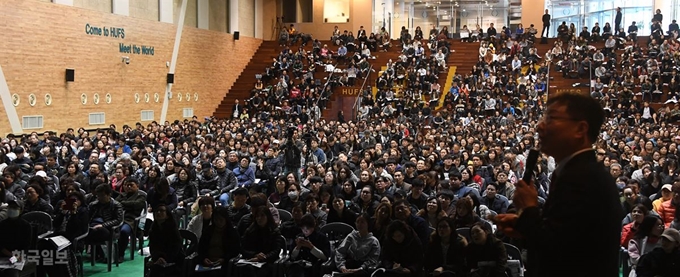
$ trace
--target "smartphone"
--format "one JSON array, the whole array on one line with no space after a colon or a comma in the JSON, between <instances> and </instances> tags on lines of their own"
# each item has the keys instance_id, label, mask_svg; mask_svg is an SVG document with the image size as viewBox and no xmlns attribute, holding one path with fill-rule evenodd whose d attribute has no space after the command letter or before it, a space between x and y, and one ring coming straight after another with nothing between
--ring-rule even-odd
<instances>
[{"instance_id":1,"label":"smartphone","mask_svg":"<svg viewBox=\"0 0 680 277\"><path fill-rule=\"evenodd\" d=\"M322 209L327 209L327 204L325 203L324 202L321 206Z\"/></svg>"},{"instance_id":2,"label":"smartphone","mask_svg":"<svg viewBox=\"0 0 680 277\"><path fill-rule=\"evenodd\" d=\"M75 198L66 198L64 204L63 210L69 211L73 210L74 206L74 204L76 200Z\"/></svg>"}]
</instances>

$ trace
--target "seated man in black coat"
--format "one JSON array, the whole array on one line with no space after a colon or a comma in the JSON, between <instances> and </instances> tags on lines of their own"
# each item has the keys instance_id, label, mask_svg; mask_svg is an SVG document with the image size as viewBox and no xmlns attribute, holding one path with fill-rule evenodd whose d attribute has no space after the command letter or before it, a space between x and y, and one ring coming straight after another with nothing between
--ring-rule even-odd
<instances>
[{"instance_id":1,"label":"seated man in black coat","mask_svg":"<svg viewBox=\"0 0 680 277\"><path fill-rule=\"evenodd\" d=\"M88 236L86 237L86 241L99 243L108 240L114 227L119 225L124 219L124 209L122 205L111 197L112 189L110 185L106 184L100 184L95 189L96 200L89 204L90 218L89 224L90 226L90 230Z\"/></svg>"},{"instance_id":2,"label":"seated man in black coat","mask_svg":"<svg viewBox=\"0 0 680 277\"><path fill-rule=\"evenodd\" d=\"M135 226L135 219L140 216L143 210L146 209L146 193L139 190L139 183L137 179L131 177L126 179L124 185L124 193L120 194L116 199L122 206L125 212L124 223L121 228L121 236L118 242L119 252L118 261L123 263L125 250L128 246L130 235L136 235L132 232L138 228Z\"/></svg>"},{"instance_id":3,"label":"seated man in black coat","mask_svg":"<svg viewBox=\"0 0 680 277\"><path fill-rule=\"evenodd\" d=\"M31 226L27 221L19 217L22 211L23 205L22 201L18 200L10 200L8 203L8 211L7 209L8 218L0 222L0 229L3 235L0 238L0 258L5 259L16 255L15 251L21 251L25 254L29 247L31 239ZM19 271L12 269L7 269L3 270L0 270L0 276L19 276ZM20 260L21 255L17 256Z\"/></svg>"}]
</instances>

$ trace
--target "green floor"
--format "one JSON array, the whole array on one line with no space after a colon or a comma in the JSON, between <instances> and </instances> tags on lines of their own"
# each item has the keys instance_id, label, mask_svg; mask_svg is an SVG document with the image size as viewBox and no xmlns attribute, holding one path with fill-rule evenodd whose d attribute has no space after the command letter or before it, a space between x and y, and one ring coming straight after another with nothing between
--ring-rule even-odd
<instances>
[{"instance_id":1,"label":"green floor","mask_svg":"<svg viewBox=\"0 0 680 277\"><path fill-rule=\"evenodd\" d=\"M107 263L96 263L95 266L91 266L90 261L86 255L83 267L84 271L84 276L91 277L110 276L108 277L114 276L118 277L119 276L132 277L143 276L143 267L144 257L139 254L138 250L134 260L130 260L130 254L128 249L125 256L125 262L121 263L118 268L113 263L111 272L107 272Z\"/></svg>"}]
</instances>

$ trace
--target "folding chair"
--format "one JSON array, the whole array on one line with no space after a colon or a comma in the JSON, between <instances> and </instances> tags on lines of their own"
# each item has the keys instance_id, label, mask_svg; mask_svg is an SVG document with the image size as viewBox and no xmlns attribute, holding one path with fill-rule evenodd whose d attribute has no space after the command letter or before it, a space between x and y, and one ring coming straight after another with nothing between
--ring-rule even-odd
<instances>
[{"instance_id":1,"label":"folding chair","mask_svg":"<svg viewBox=\"0 0 680 277\"><path fill-rule=\"evenodd\" d=\"M72 242L71 246L75 254L77 263L78 265L79 273L78 273L80 277L83 277L84 263L83 259L82 258L82 250L79 245L84 239L86 237L89 235L89 227L86 232L83 234L75 238Z\"/></svg>"},{"instance_id":2,"label":"folding chair","mask_svg":"<svg viewBox=\"0 0 680 277\"><path fill-rule=\"evenodd\" d=\"M521 252L517 247L513 245L508 243L504 243L508 257L508 267L509 275L512 277L523 277L524 275L524 265L522 259ZM519 263L519 266L518 270L514 268L511 268L511 261L514 261L515 264Z\"/></svg>"},{"instance_id":3,"label":"folding chair","mask_svg":"<svg viewBox=\"0 0 680 277\"><path fill-rule=\"evenodd\" d=\"M193 269L193 261L197 255L198 245L198 239L196 235L192 232L188 230L179 230L180 235L183 241L183 250L185 254L185 258L182 267L182 271L184 276L190 276Z\"/></svg>"},{"instance_id":4,"label":"folding chair","mask_svg":"<svg viewBox=\"0 0 680 277\"><path fill-rule=\"evenodd\" d=\"M460 228L457 228L456 231L459 235L461 235L467 239L469 242L471 239L470 228L464 227Z\"/></svg>"},{"instance_id":5,"label":"folding chair","mask_svg":"<svg viewBox=\"0 0 680 277\"><path fill-rule=\"evenodd\" d=\"M31 243L37 243L37 239L44 238L53 233L52 218L49 214L41 211L33 211L22 215L21 218L27 221L38 236L36 237L36 241ZM30 245L34 248L35 244Z\"/></svg>"},{"instance_id":6,"label":"folding chair","mask_svg":"<svg viewBox=\"0 0 680 277\"><path fill-rule=\"evenodd\" d=\"M144 239L144 235L143 230L140 230L139 226L141 221L146 219L147 213L147 207L148 205L145 201L144 209L143 207L142 211L139 216L135 218L133 225L131 228L132 230L130 238L130 259L134 261L135 254L137 247L141 250L143 249Z\"/></svg>"},{"instance_id":7,"label":"folding chair","mask_svg":"<svg viewBox=\"0 0 680 277\"><path fill-rule=\"evenodd\" d=\"M293 218L291 213L286 210L282 209L278 209L280 221L283 222L287 221L291 221Z\"/></svg>"},{"instance_id":8,"label":"folding chair","mask_svg":"<svg viewBox=\"0 0 680 277\"><path fill-rule=\"evenodd\" d=\"M91 266L95 266L96 255L97 249L99 245L104 244L107 246L107 271L110 272L112 268L112 262L115 260L116 267L120 266L117 258L119 250L117 246L117 242L120 236L121 227L124 223L124 220L122 220L118 225L113 227L110 232L110 237L106 241L100 242L92 242L86 243L91 246ZM115 254L115 258L113 248L116 248Z\"/></svg>"},{"instance_id":9,"label":"folding chair","mask_svg":"<svg viewBox=\"0 0 680 277\"><path fill-rule=\"evenodd\" d=\"M29 250L34 250L39 249L37 245L39 240L48 236L53 233L52 222L52 217L48 214L44 212L40 211L33 211L22 215L21 218L27 221L31 226L31 233L29 245ZM37 272L37 264L30 262L25 265L24 269L20 272L20 276L36 276Z\"/></svg>"}]
</instances>

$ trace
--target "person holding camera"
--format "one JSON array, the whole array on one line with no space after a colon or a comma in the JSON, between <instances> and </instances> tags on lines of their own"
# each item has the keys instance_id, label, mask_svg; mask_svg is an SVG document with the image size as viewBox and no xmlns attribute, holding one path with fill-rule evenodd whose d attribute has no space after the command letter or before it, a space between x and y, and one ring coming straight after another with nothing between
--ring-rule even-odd
<instances>
[{"instance_id":1,"label":"person holding camera","mask_svg":"<svg viewBox=\"0 0 680 277\"><path fill-rule=\"evenodd\" d=\"M300 177L300 173L299 170L301 166L301 156L302 152L300 148L294 143L293 135L295 131L295 127L289 127L286 142L281 148L284 152L284 174L293 173L299 181Z\"/></svg>"}]
</instances>

